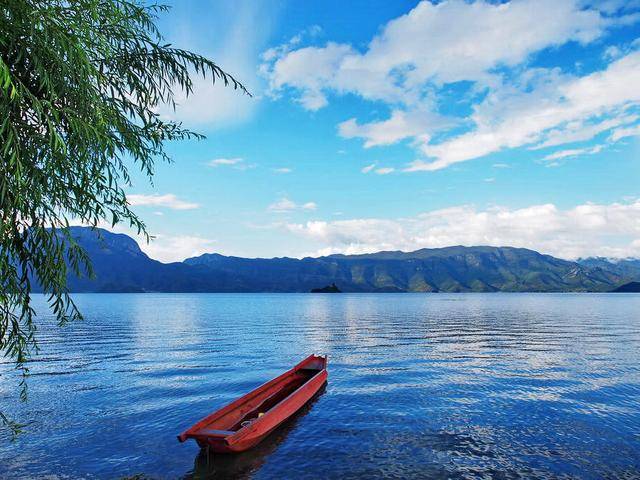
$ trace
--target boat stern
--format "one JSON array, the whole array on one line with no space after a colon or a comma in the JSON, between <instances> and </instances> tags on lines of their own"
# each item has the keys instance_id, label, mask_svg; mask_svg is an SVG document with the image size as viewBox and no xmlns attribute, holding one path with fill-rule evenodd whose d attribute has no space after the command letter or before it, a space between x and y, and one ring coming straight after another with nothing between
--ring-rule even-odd
<instances>
[{"instance_id":1,"label":"boat stern","mask_svg":"<svg viewBox=\"0 0 640 480\"><path fill-rule=\"evenodd\" d=\"M299 369L316 370L321 371L326 369L328 360L327 355L312 354L300 363L297 367Z\"/></svg>"},{"instance_id":2,"label":"boat stern","mask_svg":"<svg viewBox=\"0 0 640 480\"><path fill-rule=\"evenodd\" d=\"M252 447L296 412L315 395L327 380L327 356L314 354L309 356L293 368L206 417L178 436L178 441L183 442L190 438L195 440L201 448L206 448L219 453L227 453L240 452ZM224 427L227 430L217 430Z\"/></svg>"}]
</instances>

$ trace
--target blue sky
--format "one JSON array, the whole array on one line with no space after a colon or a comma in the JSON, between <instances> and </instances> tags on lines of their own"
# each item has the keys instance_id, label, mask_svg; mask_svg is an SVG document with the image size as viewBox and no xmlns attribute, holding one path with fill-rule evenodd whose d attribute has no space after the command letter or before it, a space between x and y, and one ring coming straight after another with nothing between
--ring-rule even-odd
<instances>
[{"instance_id":1,"label":"blue sky","mask_svg":"<svg viewBox=\"0 0 640 480\"><path fill-rule=\"evenodd\" d=\"M161 113L207 135L206 140L172 143L166 147L176 162L158 165L153 186L140 175L128 191L129 200L157 239L142 249L166 262L208 252L254 257L297 256L477 244L522 246L567 258L594 255L614 257L640 256L640 1L521 0L506 3L450 1L441 2L387 1L320 2L179 0L159 21L167 41L209 56L250 88L253 98L198 78L194 96L180 99L177 111L161 108Z\"/></svg>"}]
</instances>

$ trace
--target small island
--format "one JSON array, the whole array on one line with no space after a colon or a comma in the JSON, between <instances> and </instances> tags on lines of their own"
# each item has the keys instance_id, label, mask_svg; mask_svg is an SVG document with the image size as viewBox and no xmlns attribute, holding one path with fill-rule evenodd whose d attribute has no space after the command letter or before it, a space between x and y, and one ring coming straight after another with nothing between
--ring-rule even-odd
<instances>
[{"instance_id":1,"label":"small island","mask_svg":"<svg viewBox=\"0 0 640 480\"><path fill-rule=\"evenodd\" d=\"M335 283L331 283L333 284L320 288L315 288L311 290L311 293L342 293L341 290L337 287Z\"/></svg>"}]
</instances>

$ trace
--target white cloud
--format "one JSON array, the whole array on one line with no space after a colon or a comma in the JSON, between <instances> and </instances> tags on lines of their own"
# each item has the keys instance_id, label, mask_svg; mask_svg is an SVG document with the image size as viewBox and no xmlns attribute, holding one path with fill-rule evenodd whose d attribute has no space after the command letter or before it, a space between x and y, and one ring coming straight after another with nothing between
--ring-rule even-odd
<instances>
[{"instance_id":1,"label":"white cloud","mask_svg":"<svg viewBox=\"0 0 640 480\"><path fill-rule=\"evenodd\" d=\"M326 92L333 91L338 93L353 92L365 98L409 105L421 98L424 84L429 81L439 84L468 80L492 83L492 69L499 65L515 66L521 63L531 54L549 46L560 45L570 40L586 43L596 40L611 22L594 9L584 9L574 0L525 0L503 4L495 4L483 1L468 3L461 0L451 0L435 4L424 0L408 13L388 22L361 53L349 45L330 42L324 47L307 47L294 50L284 47L268 57L262 71L268 76L272 90L281 91L286 87L294 89L298 94L297 99L306 108L315 110L327 104Z\"/></svg>"},{"instance_id":2,"label":"white cloud","mask_svg":"<svg viewBox=\"0 0 640 480\"><path fill-rule=\"evenodd\" d=\"M322 27L316 24L317 25L312 25L304 29L300 32L292 37L289 43L292 45L296 45L302 42L305 37L312 37L310 38L316 37L323 33Z\"/></svg>"},{"instance_id":3,"label":"white cloud","mask_svg":"<svg viewBox=\"0 0 640 480\"><path fill-rule=\"evenodd\" d=\"M366 166L361 169L361 172L365 174L372 172L378 175L386 175L394 172L396 168L388 167L383 167L377 168L376 169L377 165L376 163L372 163L372 164Z\"/></svg>"},{"instance_id":4,"label":"white cloud","mask_svg":"<svg viewBox=\"0 0 640 480\"><path fill-rule=\"evenodd\" d=\"M339 124L338 129L340 136L347 138L365 138L364 148L393 144L403 139L420 136L422 141L428 141L429 137L426 132L433 131L451 122L425 109L408 111L394 110L388 120L359 124L354 117Z\"/></svg>"},{"instance_id":5,"label":"white cloud","mask_svg":"<svg viewBox=\"0 0 640 480\"><path fill-rule=\"evenodd\" d=\"M284 174L291 173L292 171L292 169L287 167L283 167L279 168L276 168L272 170L276 173Z\"/></svg>"},{"instance_id":6,"label":"white cloud","mask_svg":"<svg viewBox=\"0 0 640 480\"><path fill-rule=\"evenodd\" d=\"M289 41L275 47L270 48L261 54L261 59L265 62L269 62L282 56L291 51L305 39L312 39L319 36L323 31L319 25L312 25L292 37Z\"/></svg>"},{"instance_id":7,"label":"white cloud","mask_svg":"<svg viewBox=\"0 0 640 480\"><path fill-rule=\"evenodd\" d=\"M311 211L317 209L317 204L314 202L307 202L302 204L298 204L291 200L285 197L284 197L279 200L275 202L268 206L268 210L277 213L288 213L297 210L304 210Z\"/></svg>"},{"instance_id":8,"label":"white cloud","mask_svg":"<svg viewBox=\"0 0 640 480\"><path fill-rule=\"evenodd\" d=\"M289 212L294 210L298 208L298 205L294 202L287 198L283 198L273 203L268 206L268 210L281 213L282 212Z\"/></svg>"},{"instance_id":9,"label":"white cloud","mask_svg":"<svg viewBox=\"0 0 640 480\"><path fill-rule=\"evenodd\" d=\"M163 207L175 210L190 210L200 208L199 204L182 200L173 194L163 194L165 195L157 194L148 195L142 194L131 194L126 196L130 205L135 206L146 206Z\"/></svg>"},{"instance_id":10,"label":"white cloud","mask_svg":"<svg viewBox=\"0 0 640 480\"><path fill-rule=\"evenodd\" d=\"M217 167L225 165L237 165L243 162L243 158L219 158L211 160L206 164L209 166L213 167Z\"/></svg>"},{"instance_id":11,"label":"white cloud","mask_svg":"<svg viewBox=\"0 0 640 480\"><path fill-rule=\"evenodd\" d=\"M628 11L640 7L640 1L636 0L582 0L581 4L586 7L595 8L607 14L611 15L621 11Z\"/></svg>"},{"instance_id":12,"label":"white cloud","mask_svg":"<svg viewBox=\"0 0 640 480\"><path fill-rule=\"evenodd\" d=\"M597 146L585 148L571 149L555 152L544 157L543 160L546 161L556 160L583 155L589 155L599 153L605 147L602 145L595 145Z\"/></svg>"},{"instance_id":13,"label":"white cloud","mask_svg":"<svg viewBox=\"0 0 640 480\"><path fill-rule=\"evenodd\" d=\"M350 46L337 44L329 42L324 48L308 47L286 53L282 56L277 58L270 68L266 69L272 90L277 91L286 85L296 88L301 92L297 100L308 110L317 110L327 105L327 99L322 91L327 83L331 81L332 74L339 66L345 56L353 52Z\"/></svg>"},{"instance_id":14,"label":"white cloud","mask_svg":"<svg viewBox=\"0 0 640 480\"><path fill-rule=\"evenodd\" d=\"M257 111L260 100L258 93L261 82L256 73L256 66L259 62L260 54L270 37L277 20L279 7L274 7L272 2L257 0L235 0L231 2L218 2L209 6L210 12L204 19L189 14L189 7L175 6L167 23L168 29L165 33L170 41L177 46L198 52L208 58L214 59L217 64L244 84L254 96L250 97L231 87L225 87L221 80L213 84L211 78L204 78L199 74L193 73L193 93L187 97L183 92L177 92L176 99L177 107L175 111L168 105L162 105L158 110L163 117L182 122L189 127L202 131L239 124L250 120ZM182 15L173 15L174 11L180 11L183 7ZM202 25L207 25L203 32Z\"/></svg>"},{"instance_id":15,"label":"white cloud","mask_svg":"<svg viewBox=\"0 0 640 480\"><path fill-rule=\"evenodd\" d=\"M240 158L217 158L210 161L206 163L207 166L215 168L225 166L233 168L237 170L242 170L242 171L254 168L258 165L251 163L247 163L244 159Z\"/></svg>"},{"instance_id":16,"label":"white cloud","mask_svg":"<svg viewBox=\"0 0 640 480\"><path fill-rule=\"evenodd\" d=\"M138 238L138 242L142 250L152 258L164 262L174 262L181 261L187 258L203 254L212 252L215 247L216 241L198 236L179 235L175 236L160 234L156 234L152 240L148 243Z\"/></svg>"},{"instance_id":17,"label":"white cloud","mask_svg":"<svg viewBox=\"0 0 640 480\"><path fill-rule=\"evenodd\" d=\"M285 226L288 231L318 243L321 247L318 254L341 253L353 254L386 250L399 250L410 251L422 248L431 248L455 245L487 245L524 247L565 258L593 256L621 257L640 256L640 200L623 203L601 204L586 203L564 210L552 204L535 205L519 209L495 206L481 211L469 205L465 205L427 212L414 217L391 220L373 218L329 221L313 221Z\"/></svg>"},{"instance_id":18,"label":"white cloud","mask_svg":"<svg viewBox=\"0 0 640 480\"><path fill-rule=\"evenodd\" d=\"M215 128L243 123L252 118L259 100L255 97L249 97L240 90L236 90L229 86L225 87L220 80L214 84L210 78L205 78L193 73L193 93L188 96L182 91L176 91L176 109L174 110L168 105L162 105L157 109L162 118L185 123L188 127L197 128L210 127ZM246 83L250 91L255 91L248 83L249 76L243 73L244 69L232 68L233 61L220 64L240 80Z\"/></svg>"},{"instance_id":19,"label":"white cloud","mask_svg":"<svg viewBox=\"0 0 640 480\"><path fill-rule=\"evenodd\" d=\"M504 163L496 163L491 166L494 168L503 169L507 168L511 168L512 167L508 164Z\"/></svg>"},{"instance_id":20,"label":"white cloud","mask_svg":"<svg viewBox=\"0 0 640 480\"><path fill-rule=\"evenodd\" d=\"M153 259L165 262L176 262L181 261L187 258L211 252L214 248L217 242L211 239L195 235L169 235L148 230L148 233L153 237L148 243L144 235L139 235L137 231L126 225L121 223L112 226L110 222L100 221L96 226L114 233L119 233L127 235L135 240L138 244L141 250ZM70 225L75 225L87 227L88 225L76 219L70 219Z\"/></svg>"},{"instance_id":21,"label":"white cloud","mask_svg":"<svg viewBox=\"0 0 640 480\"><path fill-rule=\"evenodd\" d=\"M621 128L614 130L610 137L610 141L617 141L623 138L627 137L636 136L640 136L640 124L631 127Z\"/></svg>"},{"instance_id":22,"label":"white cloud","mask_svg":"<svg viewBox=\"0 0 640 480\"><path fill-rule=\"evenodd\" d=\"M534 53L572 41L587 44L601 38L609 28L640 22L640 14L624 14L629 8L602 7L599 2L587 3L580 0L514 0L508 3L479 1L448 0L437 4L424 0L408 13L390 21L361 50L349 44L329 42L324 46L296 47L291 44L272 50L262 67L273 95L292 94L305 108L316 110L328 104L329 95L355 94L365 99L384 102L391 112L386 119L364 122L352 117L337 126L342 137L363 139L365 148L392 144L410 138L425 156L406 166L405 171L433 170L510 148L560 145L568 142L588 140L628 119L625 109L638 103L638 55L630 45L618 51L609 50L607 58L616 60L606 70L581 77L564 74L558 69L525 69L527 63ZM464 81L471 82L461 101L469 103L473 113L466 118L446 119L435 113L442 105L451 103L445 92L447 85ZM450 128L465 123L468 132L461 134ZM436 134L456 132L457 137Z\"/></svg>"},{"instance_id":23,"label":"white cloud","mask_svg":"<svg viewBox=\"0 0 640 480\"><path fill-rule=\"evenodd\" d=\"M441 169L453 164L484 156L508 148L513 148L545 141L544 131L568 123L604 115L640 103L640 90L635 86L640 84L640 51L628 55L614 62L605 71L598 71L581 78L558 76L545 80L532 91L520 91L509 88L492 93L476 108L472 117L478 128L474 130L437 145L427 144L422 146L423 153L436 160L428 162L419 160L409 165L408 171Z\"/></svg>"},{"instance_id":24,"label":"white cloud","mask_svg":"<svg viewBox=\"0 0 640 480\"><path fill-rule=\"evenodd\" d=\"M612 45L608 47L605 50L603 55L605 59L609 60L619 58L623 53L621 49L618 46Z\"/></svg>"},{"instance_id":25,"label":"white cloud","mask_svg":"<svg viewBox=\"0 0 640 480\"><path fill-rule=\"evenodd\" d=\"M589 140L593 138L600 133L608 131L619 126L632 123L640 119L640 115L623 113L604 120L600 119L592 122L581 120L571 121L559 128L554 128L546 133L544 142L530 147L536 149Z\"/></svg>"}]
</instances>

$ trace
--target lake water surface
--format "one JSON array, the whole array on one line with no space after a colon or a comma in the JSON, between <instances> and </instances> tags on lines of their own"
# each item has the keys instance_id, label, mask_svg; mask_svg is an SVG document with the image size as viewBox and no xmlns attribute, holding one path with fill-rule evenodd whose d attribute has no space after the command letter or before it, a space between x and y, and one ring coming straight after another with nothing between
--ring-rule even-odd
<instances>
[{"instance_id":1,"label":"lake water surface","mask_svg":"<svg viewBox=\"0 0 640 480\"><path fill-rule=\"evenodd\" d=\"M6 360L0 367L0 410L30 425L14 443L0 436L0 478L120 478L139 474L143 478L490 478L640 478L640 295L590 294L359 294L322 295L298 294L88 294L75 296L87 319L59 330L43 312L39 331L41 351L31 365L29 403L17 403L15 376ZM324 392L294 419L251 452L237 456L205 458L194 443L179 444L175 436L198 419L280 373L312 352L329 354L329 382Z\"/></svg>"}]
</instances>

